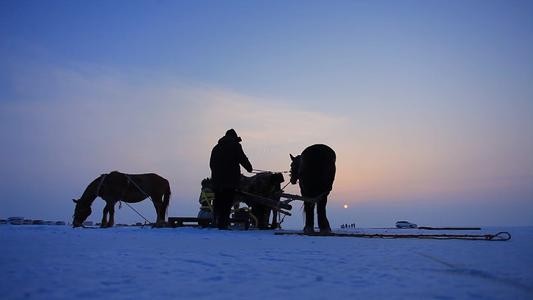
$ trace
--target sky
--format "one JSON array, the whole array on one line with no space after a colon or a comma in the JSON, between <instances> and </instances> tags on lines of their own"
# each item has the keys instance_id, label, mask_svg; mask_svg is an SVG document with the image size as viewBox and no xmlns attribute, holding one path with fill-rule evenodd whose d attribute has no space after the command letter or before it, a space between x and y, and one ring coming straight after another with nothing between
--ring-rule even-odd
<instances>
[{"instance_id":1,"label":"sky","mask_svg":"<svg viewBox=\"0 0 533 300\"><path fill-rule=\"evenodd\" d=\"M88 183L101 174L116 170L128 173L157 173L171 181L172 194L169 216L196 216L201 179L210 176L209 152L226 130L233 127L243 139L243 147L255 169L282 171L290 169L289 153L298 154L311 144L325 143L337 152L337 176L328 201L328 216L333 226L351 222L363 227L392 226L400 219L428 226L533 226L533 3L529 1L204 1L1 1L0 6L0 218L19 216L70 221L73 211L72 198L79 198ZM302 204L297 202L284 225L298 227L303 225ZM127 223L141 221L128 207L117 210L117 222ZM153 220L156 215L149 200L133 206ZM91 220L100 220L104 201L95 201ZM298 186L288 186L286 192L299 193Z\"/></svg>"}]
</instances>

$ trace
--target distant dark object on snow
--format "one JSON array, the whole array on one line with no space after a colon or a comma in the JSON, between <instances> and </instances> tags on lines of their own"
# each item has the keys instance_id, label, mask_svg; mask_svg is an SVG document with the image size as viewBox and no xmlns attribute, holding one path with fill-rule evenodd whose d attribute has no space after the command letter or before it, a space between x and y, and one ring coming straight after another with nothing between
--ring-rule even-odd
<instances>
[{"instance_id":1,"label":"distant dark object on snow","mask_svg":"<svg viewBox=\"0 0 533 300\"><path fill-rule=\"evenodd\" d=\"M9 217L7 221L9 224L16 225L22 225L24 221L24 218L22 217Z\"/></svg>"},{"instance_id":2,"label":"distant dark object on snow","mask_svg":"<svg viewBox=\"0 0 533 300\"><path fill-rule=\"evenodd\" d=\"M22 217L11 217L6 220L2 219L1 221L0 219L0 224L24 225L65 225L67 224L63 221L45 221L41 219L34 219L36 220L29 219L25 219Z\"/></svg>"},{"instance_id":3,"label":"distant dark object on snow","mask_svg":"<svg viewBox=\"0 0 533 300\"><path fill-rule=\"evenodd\" d=\"M396 227L402 229L412 228L416 228L418 227L417 224L412 223L407 221L400 221L396 222Z\"/></svg>"},{"instance_id":4,"label":"distant dark object on snow","mask_svg":"<svg viewBox=\"0 0 533 300\"><path fill-rule=\"evenodd\" d=\"M350 224L341 224L341 229L343 229L356 228L356 224L354 223Z\"/></svg>"}]
</instances>

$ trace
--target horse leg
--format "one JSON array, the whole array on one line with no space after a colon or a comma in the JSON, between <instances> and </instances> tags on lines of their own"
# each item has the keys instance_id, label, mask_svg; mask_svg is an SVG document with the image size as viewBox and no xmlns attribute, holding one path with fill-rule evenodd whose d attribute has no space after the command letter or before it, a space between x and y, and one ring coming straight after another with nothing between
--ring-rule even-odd
<instances>
[{"instance_id":1,"label":"horse leg","mask_svg":"<svg viewBox=\"0 0 533 300\"><path fill-rule=\"evenodd\" d=\"M102 228L106 228L108 223L107 221L107 217L109 210L109 203L106 203L106 205L103 210L103 214L100 227Z\"/></svg>"},{"instance_id":2,"label":"horse leg","mask_svg":"<svg viewBox=\"0 0 533 300\"><path fill-rule=\"evenodd\" d=\"M258 223L257 225L259 229L268 229L268 217L266 213L266 211L267 211L265 207L261 205L254 205L252 208L252 213L257 217Z\"/></svg>"},{"instance_id":3,"label":"horse leg","mask_svg":"<svg viewBox=\"0 0 533 300\"><path fill-rule=\"evenodd\" d=\"M329 222L327 218L326 213L327 196L324 196L318 201L317 206L317 215L318 223L320 230L321 233L327 233L331 232L331 230Z\"/></svg>"},{"instance_id":4,"label":"horse leg","mask_svg":"<svg viewBox=\"0 0 533 300\"><path fill-rule=\"evenodd\" d=\"M115 203L116 202L114 202L109 205L109 220L107 224L107 227L113 227L114 223L115 204Z\"/></svg>"},{"instance_id":5,"label":"horse leg","mask_svg":"<svg viewBox=\"0 0 533 300\"><path fill-rule=\"evenodd\" d=\"M315 204L313 203L305 202L304 204L305 218L305 222L304 233L314 233L314 210Z\"/></svg>"},{"instance_id":6,"label":"horse leg","mask_svg":"<svg viewBox=\"0 0 533 300\"><path fill-rule=\"evenodd\" d=\"M157 218L154 227L163 227L164 221L164 213L165 215L164 209L162 201L162 196L151 196L152 202L156 211Z\"/></svg>"}]
</instances>

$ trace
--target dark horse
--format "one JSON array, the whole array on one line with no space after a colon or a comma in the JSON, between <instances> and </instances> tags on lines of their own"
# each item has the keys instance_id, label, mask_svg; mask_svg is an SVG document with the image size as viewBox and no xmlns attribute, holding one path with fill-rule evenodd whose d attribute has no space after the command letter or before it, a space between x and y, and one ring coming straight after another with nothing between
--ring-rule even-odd
<instances>
[{"instance_id":1,"label":"dark horse","mask_svg":"<svg viewBox=\"0 0 533 300\"><path fill-rule=\"evenodd\" d=\"M262 172L251 177L241 176L239 187L239 189L249 193L271 199L275 202L279 202L281 193L281 184L284 180L282 173ZM269 229L269 221L271 212L272 210L272 223L271 228L276 229L279 225L277 222L277 211L267 206L254 202L254 198L246 195L240 195L236 198L240 201L244 202L251 207L251 212L257 219L257 227L260 229Z\"/></svg>"},{"instance_id":2,"label":"dark horse","mask_svg":"<svg viewBox=\"0 0 533 300\"><path fill-rule=\"evenodd\" d=\"M327 197L332 189L333 182L335 177L336 167L335 168L336 154L328 145L316 144L306 148L301 155L294 157L290 155L292 160L291 167L291 184L295 184L298 180L302 197L319 199L316 201L317 207L317 215L320 232L331 232L331 228L326 216L326 211ZM304 202L305 222L304 233L310 233L314 232L314 202Z\"/></svg>"},{"instance_id":3,"label":"dark horse","mask_svg":"<svg viewBox=\"0 0 533 300\"><path fill-rule=\"evenodd\" d=\"M156 174L151 173L147 174L126 174L115 171L108 174L103 174L91 182L87 187L79 200L72 199L76 204L73 219L73 227L81 227L83 223L92 212L91 206L96 197L100 197L107 203L103 210L103 215L101 223L102 228L114 226L114 206L119 201L123 201L127 203L136 203L150 197L154 205L157 215L157 220L155 226L159 227L164 225L166 212L169 202L171 192L168 180ZM109 220L106 219L109 212Z\"/></svg>"}]
</instances>

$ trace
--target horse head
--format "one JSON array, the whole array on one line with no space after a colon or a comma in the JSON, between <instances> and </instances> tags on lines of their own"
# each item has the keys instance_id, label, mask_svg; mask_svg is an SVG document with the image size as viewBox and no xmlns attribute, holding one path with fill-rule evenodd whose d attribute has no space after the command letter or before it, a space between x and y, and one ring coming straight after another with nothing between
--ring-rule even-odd
<instances>
[{"instance_id":1,"label":"horse head","mask_svg":"<svg viewBox=\"0 0 533 300\"><path fill-rule=\"evenodd\" d=\"M284 178L282 173L273 173L271 177L271 182L273 185L277 185L279 186L283 181L284 183Z\"/></svg>"},{"instance_id":2,"label":"horse head","mask_svg":"<svg viewBox=\"0 0 533 300\"><path fill-rule=\"evenodd\" d=\"M299 178L299 172L301 161L301 155L297 155L295 158L291 153L290 155L291 160L290 171L290 183L292 184L296 184L296 183Z\"/></svg>"},{"instance_id":3,"label":"horse head","mask_svg":"<svg viewBox=\"0 0 533 300\"><path fill-rule=\"evenodd\" d=\"M88 217L92 212L90 205L85 201L80 201L81 199L80 200L72 199L72 201L76 204L74 212L73 221L72 223L74 228L82 226L83 223Z\"/></svg>"}]
</instances>

